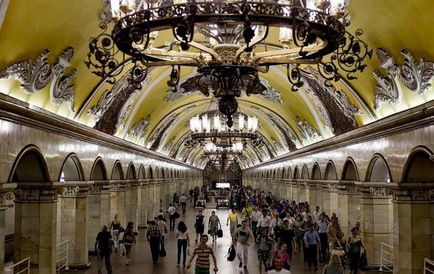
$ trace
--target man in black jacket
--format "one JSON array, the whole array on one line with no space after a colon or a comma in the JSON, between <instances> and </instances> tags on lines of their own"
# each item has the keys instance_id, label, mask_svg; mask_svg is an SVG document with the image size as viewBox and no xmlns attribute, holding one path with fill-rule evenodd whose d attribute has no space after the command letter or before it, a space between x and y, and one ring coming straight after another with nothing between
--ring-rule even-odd
<instances>
[{"instance_id":1,"label":"man in black jacket","mask_svg":"<svg viewBox=\"0 0 434 274\"><path fill-rule=\"evenodd\" d=\"M108 273L111 274L112 272L111 260L112 246L112 238L111 233L107 230L107 226L104 225L102 228L102 231L99 232L96 239L95 245L95 249L97 252L97 266L98 274L101 274L102 266L102 262L104 258L105 260L105 265Z\"/></svg>"}]
</instances>

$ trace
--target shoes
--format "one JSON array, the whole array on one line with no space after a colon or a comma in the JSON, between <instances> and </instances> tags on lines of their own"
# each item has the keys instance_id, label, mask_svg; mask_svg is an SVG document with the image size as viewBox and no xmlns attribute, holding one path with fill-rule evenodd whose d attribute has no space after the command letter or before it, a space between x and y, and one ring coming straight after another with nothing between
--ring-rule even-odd
<instances>
[{"instance_id":1,"label":"shoes","mask_svg":"<svg viewBox=\"0 0 434 274\"><path fill-rule=\"evenodd\" d=\"M240 269L241 268L243 264L242 263L241 261L239 264Z\"/></svg>"},{"instance_id":2,"label":"shoes","mask_svg":"<svg viewBox=\"0 0 434 274\"><path fill-rule=\"evenodd\" d=\"M247 270L247 265L244 265L244 269Z\"/></svg>"},{"instance_id":3,"label":"shoes","mask_svg":"<svg viewBox=\"0 0 434 274\"><path fill-rule=\"evenodd\" d=\"M118 249L119 248L115 248L115 253L117 253Z\"/></svg>"}]
</instances>

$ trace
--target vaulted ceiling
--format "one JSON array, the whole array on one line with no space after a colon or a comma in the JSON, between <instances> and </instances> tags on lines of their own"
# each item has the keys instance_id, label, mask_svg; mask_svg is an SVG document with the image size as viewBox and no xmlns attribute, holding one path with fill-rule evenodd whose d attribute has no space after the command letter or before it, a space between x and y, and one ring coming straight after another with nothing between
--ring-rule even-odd
<instances>
[{"instance_id":1,"label":"vaulted ceiling","mask_svg":"<svg viewBox=\"0 0 434 274\"><path fill-rule=\"evenodd\" d=\"M89 1L15 0L11 1L0 1L5 14L0 33L0 92L57 114L186 162L203 168L207 161L202 155L202 147L192 149L183 145L190 133L188 122L190 118L207 110L211 99L196 91L184 95L170 92L167 83L172 67L162 67L154 69L149 73L146 82L140 90L125 88L126 76L121 74L114 85L94 75L85 65L89 39L100 32L99 25L107 1ZM259 117L259 131L266 143L262 148L248 147L241 163L242 167L251 166L318 141L347 132L387 116L434 99L434 93L431 87L412 88L402 77L396 76L389 78L388 65L384 62L392 57L398 67L402 67L405 60L400 50L407 49L414 57L414 65L422 61L418 59L434 60L434 31L432 27L434 6L429 0L380 1L376 0L351 0L349 4L350 26L348 30L353 33L359 28L364 31L362 38L374 50L382 48L388 51L379 51L380 58L375 54L368 62L365 71L356 75L358 79L350 81L344 78L331 87L325 86L318 72L310 67L304 67L304 85L298 92L292 92L283 67L273 67L268 73L260 74L263 85L267 88L264 94L239 97L240 112ZM54 64L61 64L63 70L59 77L28 86L22 85L27 79L19 79L16 64L21 61L32 61L25 64L29 67L43 69L39 64L49 64L51 69ZM160 32L155 44L162 45L173 38L171 32ZM429 84L432 76L433 63L427 62L421 69ZM270 44L278 44L279 32L275 27L270 32L266 42ZM197 73L191 68L182 68L181 84Z\"/></svg>"}]
</instances>

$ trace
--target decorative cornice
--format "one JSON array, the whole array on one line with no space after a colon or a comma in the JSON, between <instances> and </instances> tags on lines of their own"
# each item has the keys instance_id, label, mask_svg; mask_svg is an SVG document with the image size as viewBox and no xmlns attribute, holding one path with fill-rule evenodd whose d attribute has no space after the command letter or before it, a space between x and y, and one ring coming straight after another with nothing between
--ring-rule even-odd
<instances>
[{"instance_id":1,"label":"decorative cornice","mask_svg":"<svg viewBox=\"0 0 434 274\"><path fill-rule=\"evenodd\" d=\"M54 188L41 189L25 188L19 188L14 190L15 197L15 201L18 202L54 202L57 198L57 190Z\"/></svg>"},{"instance_id":2,"label":"decorative cornice","mask_svg":"<svg viewBox=\"0 0 434 274\"><path fill-rule=\"evenodd\" d=\"M382 68L386 70L386 75L384 76L377 70L374 71L374 77L377 81L375 103L374 108L378 109L384 101L394 105L400 104L402 96L402 92L400 86L400 82L410 90L419 94L425 93L431 85L431 82L434 76L434 62L430 61L426 61L422 58L418 61L408 49L403 49L401 52L404 58L404 64L400 67L396 62L390 52L380 47L376 52Z\"/></svg>"},{"instance_id":3,"label":"decorative cornice","mask_svg":"<svg viewBox=\"0 0 434 274\"><path fill-rule=\"evenodd\" d=\"M70 62L74 53L74 49L71 47L67 47L60 55L57 62L51 68L48 62L49 49L46 49L40 53L35 60L27 60L16 63L9 66L4 69L0 70L0 79L5 79L16 78L21 84L21 89L27 93L33 93L41 91L51 82L50 87L50 93L51 101L55 104L70 103L72 112L73 110L73 104L74 94L72 82L78 72L74 68L69 74L65 74L65 69L71 66Z\"/></svg>"},{"instance_id":4,"label":"decorative cornice","mask_svg":"<svg viewBox=\"0 0 434 274\"><path fill-rule=\"evenodd\" d=\"M403 203L434 203L434 190L432 187L431 189L427 188L425 189L394 189L393 192L393 198L394 202Z\"/></svg>"}]
</instances>

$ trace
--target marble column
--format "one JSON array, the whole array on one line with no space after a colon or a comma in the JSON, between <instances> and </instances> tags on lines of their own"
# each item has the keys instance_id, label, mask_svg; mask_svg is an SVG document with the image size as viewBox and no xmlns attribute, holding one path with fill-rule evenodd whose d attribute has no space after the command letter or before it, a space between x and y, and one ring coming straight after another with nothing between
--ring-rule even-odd
<instances>
[{"instance_id":1,"label":"marble column","mask_svg":"<svg viewBox=\"0 0 434 274\"><path fill-rule=\"evenodd\" d=\"M149 219L148 214L149 216L148 210L149 212L149 200L150 202L149 195L149 184L147 181L143 181L139 187L140 189L140 200L139 204L140 210L139 209L140 214L138 227L139 225L140 229L142 227L146 227L147 223Z\"/></svg>"},{"instance_id":2,"label":"marble column","mask_svg":"<svg viewBox=\"0 0 434 274\"><path fill-rule=\"evenodd\" d=\"M322 202L323 200L322 207L322 211L326 212L327 215L331 216L330 191L331 186L329 185L323 185L322 188Z\"/></svg>"},{"instance_id":3,"label":"marble column","mask_svg":"<svg viewBox=\"0 0 434 274\"><path fill-rule=\"evenodd\" d=\"M336 186L334 184L330 189L330 210L328 214L330 214L334 213L338 214L338 198L339 200L338 194L338 190Z\"/></svg>"},{"instance_id":4,"label":"marble column","mask_svg":"<svg viewBox=\"0 0 434 274\"><path fill-rule=\"evenodd\" d=\"M299 188L297 180L296 182L295 180L292 184L292 195L293 201L294 199L296 203L297 203L301 202L299 196Z\"/></svg>"},{"instance_id":5,"label":"marble column","mask_svg":"<svg viewBox=\"0 0 434 274\"><path fill-rule=\"evenodd\" d=\"M90 263L88 259L88 222L89 218L87 193L89 189L87 185L73 186L64 186L61 196L61 222L60 241L58 244L68 241L68 264L70 268L85 268L90 266ZM63 245L58 248L64 249L67 245Z\"/></svg>"},{"instance_id":6,"label":"marble column","mask_svg":"<svg viewBox=\"0 0 434 274\"><path fill-rule=\"evenodd\" d=\"M33 183L20 183L15 193L15 261L19 261L30 256L32 267L32 273L56 273L56 241L57 195L57 190L53 188L51 183Z\"/></svg>"},{"instance_id":7,"label":"marble column","mask_svg":"<svg viewBox=\"0 0 434 274\"><path fill-rule=\"evenodd\" d=\"M137 182L137 181L131 183L131 187L129 191L130 195L130 203L131 204L127 205L127 209L129 212L129 217L128 221L132 221L134 224L134 228L137 232L139 222L140 208L139 204L140 205L139 201L140 199L139 186Z\"/></svg>"},{"instance_id":8,"label":"marble column","mask_svg":"<svg viewBox=\"0 0 434 274\"><path fill-rule=\"evenodd\" d=\"M5 234L6 218L7 200L13 200L14 196L12 192L0 192L0 239L4 239L0 241L0 271L1 273L4 268L5 247L5 242L4 240L6 235Z\"/></svg>"},{"instance_id":9,"label":"marble column","mask_svg":"<svg viewBox=\"0 0 434 274\"><path fill-rule=\"evenodd\" d=\"M390 239L392 231L391 227L393 216L390 215L392 205L390 193L389 189L385 187L365 187L362 189L361 204L361 213L362 239L366 247L367 253L368 264L376 266L380 265L381 249L381 242L391 245ZM365 182L363 186L367 186Z\"/></svg>"},{"instance_id":10,"label":"marble column","mask_svg":"<svg viewBox=\"0 0 434 274\"><path fill-rule=\"evenodd\" d=\"M311 211L313 212L318 204L317 199L318 193L319 193L317 184L315 182L311 182L308 186L309 190L309 197L308 201L310 206Z\"/></svg>"},{"instance_id":11,"label":"marble column","mask_svg":"<svg viewBox=\"0 0 434 274\"><path fill-rule=\"evenodd\" d=\"M285 183L286 191L286 195L287 199L291 202L293 200L292 193L292 186L290 182L291 181L286 181Z\"/></svg>"},{"instance_id":12,"label":"marble column","mask_svg":"<svg viewBox=\"0 0 434 274\"><path fill-rule=\"evenodd\" d=\"M394 268L394 273L404 274L416 274L423 273L423 262L424 258L434 258L434 183L412 183L399 185L393 192L393 233L394 257L395 261Z\"/></svg>"}]
</instances>

